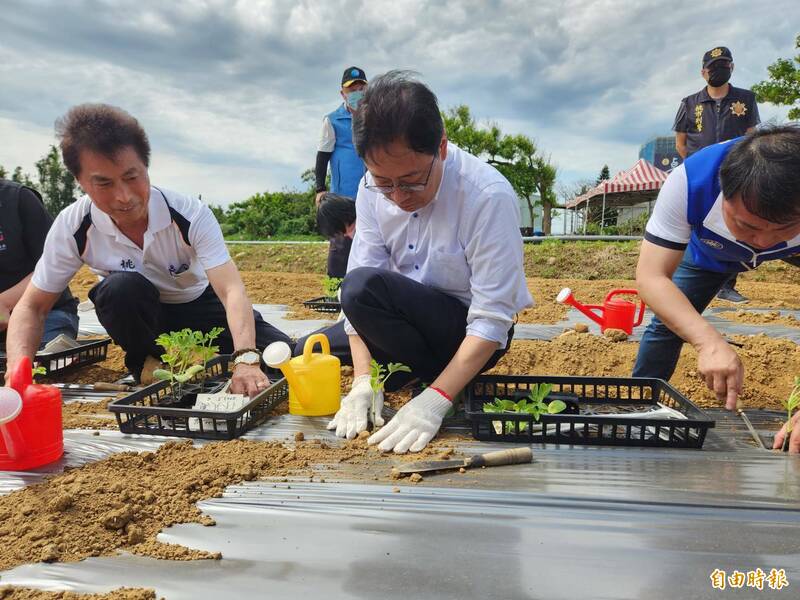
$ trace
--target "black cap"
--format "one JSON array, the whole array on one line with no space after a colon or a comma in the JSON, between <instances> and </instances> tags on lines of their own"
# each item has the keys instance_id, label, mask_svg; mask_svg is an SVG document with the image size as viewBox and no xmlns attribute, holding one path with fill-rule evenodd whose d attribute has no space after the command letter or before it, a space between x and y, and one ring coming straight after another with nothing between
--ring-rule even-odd
<instances>
[{"instance_id":1,"label":"black cap","mask_svg":"<svg viewBox=\"0 0 800 600\"><path fill-rule=\"evenodd\" d=\"M352 66L345 69L342 79L342 87L344 88L348 87L353 83L358 81L362 82L367 83L366 75L364 71L358 67Z\"/></svg>"},{"instance_id":2,"label":"black cap","mask_svg":"<svg viewBox=\"0 0 800 600\"><path fill-rule=\"evenodd\" d=\"M703 57L702 64L703 68L708 68L709 65L719 60L725 60L732 63L732 55L729 49L726 47L718 46L706 52Z\"/></svg>"}]
</instances>

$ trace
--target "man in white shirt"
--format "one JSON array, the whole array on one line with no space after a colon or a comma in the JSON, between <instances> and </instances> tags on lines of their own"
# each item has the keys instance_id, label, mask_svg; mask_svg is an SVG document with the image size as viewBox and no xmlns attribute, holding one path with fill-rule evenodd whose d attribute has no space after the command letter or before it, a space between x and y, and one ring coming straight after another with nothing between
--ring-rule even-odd
<instances>
[{"instance_id":1,"label":"man in white shirt","mask_svg":"<svg viewBox=\"0 0 800 600\"><path fill-rule=\"evenodd\" d=\"M84 264L104 278L89 293L102 326L126 352L125 364L137 379L152 372L162 352L154 342L159 333L188 328L205 332L219 325L225 329L217 341L222 353L235 353L231 392L253 395L268 385L268 379L261 370L258 349L278 340L288 342L290 338L265 322L252 308L236 267L227 251L220 227L209 208L197 200L151 186L148 172L150 148L146 133L136 119L119 108L100 104L86 104L74 107L56 124L64 161L87 195L61 211L51 228L29 285L12 313L8 331L8 363L10 368L24 356L33 357L41 337L43 319L77 270Z\"/></svg>"},{"instance_id":2,"label":"man in white shirt","mask_svg":"<svg viewBox=\"0 0 800 600\"><path fill-rule=\"evenodd\" d=\"M356 232L341 295L346 321L328 330L336 342L341 327L347 333L354 372L354 384L328 428L349 439L366 429L368 419L381 426L382 396L374 407L369 382L370 361L403 363L411 367L413 375L432 384L401 408L391 421L367 440L384 451L419 452L436 434L453 398L480 372L493 366L509 347L516 313L533 303L524 276L517 196L508 181L490 165L448 143L435 94L404 72L391 72L373 80L352 120L356 148L369 170L358 191L356 206Z\"/></svg>"}]
</instances>

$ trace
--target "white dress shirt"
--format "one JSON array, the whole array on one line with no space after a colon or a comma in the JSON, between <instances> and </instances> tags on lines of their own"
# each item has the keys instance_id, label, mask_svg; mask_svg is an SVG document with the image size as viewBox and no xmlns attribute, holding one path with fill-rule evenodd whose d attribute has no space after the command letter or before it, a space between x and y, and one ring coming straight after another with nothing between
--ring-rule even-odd
<instances>
[{"instance_id":1,"label":"white dress shirt","mask_svg":"<svg viewBox=\"0 0 800 600\"><path fill-rule=\"evenodd\" d=\"M383 195L366 189L363 184L373 182L369 174L360 183L356 203L356 231L348 263L348 271L361 267L377 267L395 272L454 297L468 307L466 334L479 337L505 346L509 330L517 312L533 304L524 275L518 199L511 185L496 169L452 144L448 144L448 150L439 187L432 203L413 213L405 212ZM355 329L345 320L345 331L355 335Z\"/></svg>"}]
</instances>

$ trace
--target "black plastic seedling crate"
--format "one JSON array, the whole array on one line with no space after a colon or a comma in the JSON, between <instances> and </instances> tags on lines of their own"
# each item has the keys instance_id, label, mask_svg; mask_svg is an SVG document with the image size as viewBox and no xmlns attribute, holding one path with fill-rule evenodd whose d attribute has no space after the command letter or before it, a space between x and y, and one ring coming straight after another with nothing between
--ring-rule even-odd
<instances>
[{"instance_id":1,"label":"black plastic seedling crate","mask_svg":"<svg viewBox=\"0 0 800 600\"><path fill-rule=\"evenodd\" d=\"M338 313L341 309L341 304L338 298L321 296L310 300L304 301L303 305L307 308L323 313Z\"/></svg>"},{"instance_id":2,"label":"black plastic seedling crate","mask_svg":"<svg viewBox=\"0 0 800 600\"><path fill-rule=\"evenodd\" d=\"M106 359L108 347L111 341L109 337L103 339L83 341L76 348L55 352L46 353L41 351L36 354L35 362L47 370L47 375L51 376L77 368L100 362ZM6 365L6 355L3 351L0 355L0 371L5 371Z\"/></svg>"},{"instance_id":3,"label":"black plastic seedling crate","mask_svg":"<svg viewBox=\"0 0 800 600\"><path fill-rule=\"evenodd\" d=\"M544 443L687 448L702 448L707 432L715 423L711 418L665 381L651 378L606 378L598 377L485 375L477 378L467 387L465 397L465 411L471 423L473 435L477 440L503 442ZM537 424L531 415L511 413L483 413L483 404L498 398L515 398L526 395L532 384L552 384L552 394L567 394L576 398L579 409L579 414L543 414ZM642 412L653 409L660 403L685 415L686 419L624 417L625 413Z\"/></svg>"},{"instance_id":4,"label":"black plastic seedling crate","mask_svg":"<svg viewBox=\"0 0 800 600\"><path fill-rule=\"evenodd\" d=\"M233 412L223 412L196 410L192 408L198 393L212 393L220 391L230 377L230 356L217 356L208 362L204 379L196 378L182 385L181 396L177 402L173 400L172 385L165 381L158 382L110 403L107 409L115 414L120 431L126 433L224 440L234 439L266 421L274 408L289 397L287 381L270 371L269 376L274 383L253 398L242 408Z\"/></svg>"}]
</instances>

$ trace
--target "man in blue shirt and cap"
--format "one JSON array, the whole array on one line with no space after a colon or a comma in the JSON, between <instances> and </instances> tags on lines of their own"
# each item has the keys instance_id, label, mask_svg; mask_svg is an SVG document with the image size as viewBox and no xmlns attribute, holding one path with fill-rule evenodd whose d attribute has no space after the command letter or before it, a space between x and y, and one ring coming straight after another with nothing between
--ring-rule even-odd
<instances>
[{"instance_id":1,"label":"man in blue shirt and cap","mask_svg":"<svg viewBox=\"0 0 800 600\"><path fill-rule=\"evenodd\" d=\"M326 178L329 161L331 168L331 191L335 194L348 197L355 201L359 183L365 172L365 166L355 149L352 138L352 116L364 94L367 83L366 74L361 68L353 66L345 69L342 78L340 94L344 101L337 109L324 117L322 132L318 148L315 170L316 190L316 201L317 207L326 191ZM344 277L348 257L352 240L344 236L331 237L328 261L328 277Z\"/></svg>"}]
</instances>

